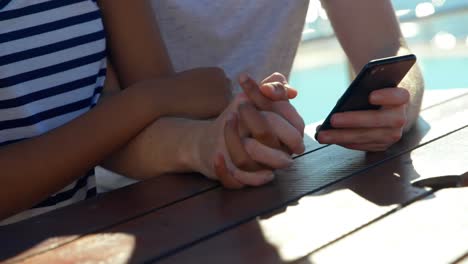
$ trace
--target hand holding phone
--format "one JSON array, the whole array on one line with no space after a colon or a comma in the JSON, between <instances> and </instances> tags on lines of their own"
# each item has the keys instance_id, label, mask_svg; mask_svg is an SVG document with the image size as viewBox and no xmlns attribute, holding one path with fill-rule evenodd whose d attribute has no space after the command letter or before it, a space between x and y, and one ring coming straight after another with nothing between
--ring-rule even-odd
<instances>
[{"instance_id":1,"label":"hand holding phone","mask_svg":"<svg viewBox=\"0 0 468 264\"><path fill-rule=\"evenodd\" d=\"M388 141L389 133L390 129L385 129L379 125L391 127L390 123L395 122L390 119L397 117L401 119L401 115L398 111L405 113L403 109L409 100L409 94L406 89L392 88L398 86L401 81L416 62L416 58L413 54L409 55L386 58L372 61L365 65L354 81L350 85L316 133L316 139L321 134L320 138L322 143L344 145L365 144L367 137L369 142ZM369 97L373 93L385 96L384 100L379 103L374 101L371 105ZM389 100L395 100L395 95L401 94L404 100L393 104L387 105ZM380 122L372 122L373 118ZM332 126L332 116L334 123L335 127ZM377 138L375 134L381 132ZM384 90L376 92L373 91L384 89ZM382 105L386 107L381 109ZM391 132L396 134L396 131ZM326 139L332 137L332 139Z\"/></svg>"}]
</instances>

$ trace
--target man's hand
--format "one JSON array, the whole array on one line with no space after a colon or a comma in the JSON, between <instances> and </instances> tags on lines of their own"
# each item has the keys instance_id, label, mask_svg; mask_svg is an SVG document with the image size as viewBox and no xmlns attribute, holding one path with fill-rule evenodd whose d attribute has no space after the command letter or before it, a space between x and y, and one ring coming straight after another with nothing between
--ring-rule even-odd
<instances>
[{"instance_id":1,"label":"man's hand","mask_svg":"<svg viewBox=\"0 0 468 264\"><path fill-rule=\"evenodd\" d=\"M410 98L409 92L403 88L386 88L372 92L369 99L371 104L381 106L380 110L360 111L338 113L332 116L331 120L331 124L335 129L323 131L318 134L318 141L323 144L335 144L352 149L366 151L385 151L392 145L400 140L403 134L403 129L407 121L407 108Z\"/></svg>"}]
</instances>

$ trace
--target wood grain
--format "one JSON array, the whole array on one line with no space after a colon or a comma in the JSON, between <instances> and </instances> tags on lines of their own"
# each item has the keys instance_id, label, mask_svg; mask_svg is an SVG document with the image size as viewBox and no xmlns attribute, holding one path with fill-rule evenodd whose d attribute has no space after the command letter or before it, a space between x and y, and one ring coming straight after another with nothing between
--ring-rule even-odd
<instances>
[{"instance_id":1,"label":"wood grain","mask_svg":"<svg viewBox=\"0 0 468 264\"><path fill-rule=\"evenodd\" d=\"M161 261L161 263L188 263L192 261L196 263L249 263L254 256L255 263L289 263L302 257L366 225L419 198L429 194L429 190L422 190L411 186L411 182L418 179L449 174L460 174L468 170L467 156L468 150L468 128L391 160L381 165L354 176L335 185L329 187L318 193L304 197L295 204L290 205L281 212L251 221L206 241L199 243ZM344 258L335 263L362 263L359 261L349 262ZM242 246L242 241L249 241L247 246ZM306 258L298 263L308 263Z\"/></svg>"},{"instance_id":2,"label":"wood grain","mask_svg":"<svg viewBox=\"0 0 468 264\"><path fill-rule=\"evenodd\" d=\"M198 174L181 174L179 175L165 175L129 186L116 191L104 194L94 199L89 200L11 225L0 227L0 260L17 261L60 246L92 232L97 232L103 229L126 221L201 193L219 187L217 182L211 181ZM312 138L307 136L303 139L308 152L324 147ZM74 221L81 218L83 221Z\"/></svg>"},{"instance_id":3,"label":"wood grain","mask_svg":"<svg viewBox=\"0 0 468 264\"><path fill-rule=\"evenodd\" d=\"M385 218L380 221L361 230L315 253L299 263L408 263L451 263L468 251L468 188L459 188L457 189L448 189L439 191L426 199L417 202Z\"/></svg>"},{"instance_id":4,"label":"wood grain","mask_svg":"<svg viewBox=\"0 0 468 264\"><path fill-rule=\"evenodd\" d=\"M430 90L425 90L424 95L422 103L422 109L426 109L434 106L444 102L464 95L468 93L468 88L454 88L456 89L452 89Z\"/></svg>"},{"instance_id":5,"label":"wood grain","mask_svg":"<svg viewBox=\"0 0 468 264\"><path fill-rule=\"evenodd\" d=\"M386 153L367 155L362 152L348 150L335 146L331 146L297 159L294 167L289 170L279 173L277 180L271 184L257 189L248 189L241 191L229 191L222 189L215 189L130 221L106 230L101 234L84 237L65 246L45 253L41 258L60 254L64 249L72 260L77 248L74 248L76 244L87 240L100 241L99 248L104 248L107 243L108 233L124 234L132 236L136 242L130 261L140 262L150 260L157 260L175 253L183 249L210 238L218 234L247 222L260 215L271 212L288 204L307 194L321 189L338 181L357 174L392 158L396 158L419 145L425 145L455 130L467 125L468 95L454 101L429 109L423 113L423 118L415 129L403 140ZM411 198L425 192L411 188L396 188L396 195L385 191L366 196L365 199L381 199L382 206L400 202L402 194Z\"/></svg>"},{"instance_id":6,"label":"wood grain","mask_svg":"<svg viewBox=\"0 0 468 264\"><path fill-rule=\"evenodd\" d=\"M216 187L217 183L209 181L198 175L165 175L160 177L123 188L117 192L113 192L67 207L11 225L0 227L0 261L11 257L10 261L22 259L69 242L76 239L82 235L98 231L113 224L128 220L139 215L152 211L170 204Z\"/></svg>"}]
</instances>

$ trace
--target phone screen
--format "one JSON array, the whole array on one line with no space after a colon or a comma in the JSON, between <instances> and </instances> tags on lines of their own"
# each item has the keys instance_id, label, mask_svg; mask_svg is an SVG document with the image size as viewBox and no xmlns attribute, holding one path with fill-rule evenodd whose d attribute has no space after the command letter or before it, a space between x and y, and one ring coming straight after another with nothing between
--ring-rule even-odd
<instances>
[{"instance_id":1,"label":"phone screen","mask_svg":"<svg viewBox=\"0 0 468 264\"><path fill-rule=\"evenodd\" d=\"M338 101L333 109L322 124L318 132L329 129L333 129L330 123L331 115L341 112L378 109L381 107L369 103L369 97L372 92L379 89L386 88L397 87L416 61L416 56L412 54L408 55L398 56L374 60L365 65L358 75Z\"/></svg>"}]
</instances>

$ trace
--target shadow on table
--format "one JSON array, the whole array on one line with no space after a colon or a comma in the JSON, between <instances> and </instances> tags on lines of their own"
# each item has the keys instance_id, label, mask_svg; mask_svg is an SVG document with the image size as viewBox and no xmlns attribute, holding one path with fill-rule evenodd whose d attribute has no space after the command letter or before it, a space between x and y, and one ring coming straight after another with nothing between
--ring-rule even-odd
<instances>
[{"instance_id":1,"label":"shadow on table","mask_svg":"<svg viewBox=\"0 0 468 264\"><path fill-rule=\"evenodd\" d=\"M405 146L418 146L423 138L430 131L430 125L424 120L420 118L417 125L398 143L385 152L366 153L364 163L372 166L358 174L342 180L320 191L314 193L311 195L322 195L344 189L348 189L352 191L368 201L379 206L397 205L403 205L414 200L415 196L426 193L423 189L412 186L411 182L421 177L413 165L413 161L409 152L399 155L402 151L406 151ZM374 164L379 164L378 171L373 166ZM389 159L393 162L383 162Z\"/></svg>"},{"instance_id":2,"label":"shadow on table","mask_svg":"<svg viewBox=\"0 0 468 264\"><path fill-rule=\"evenodd\" d=\"M251 260L256 260L256 263L285 263L294 262L294 258L290 258L286 255L301 257L300 250L290 249L285 251L284 244L281 249L274 245L274 239L265 234L265 226L269 225L268 221L280 215L285 211L295 207L294 202L286 207L268 214L264 214L260 221L252 221L240 226L236 229L227 231L221 236L215 236L201 243L194 245L193 248L201 250L207 254L202 255L202 261L213 263L240 263ZM350 190L366 200L378 206L383 206L408 203L423 190L411 186L411 181L420 176L413 167L410 155L401 155L393 159L397 163L387 170L382 170L382 174L363 173L342 180L320 191L315 192L305 197L319 197L341 190ZM418 125L400 142L396 146L384 153L371 153L364 156L365 164L374 164L383 159L393 156L401 151L401 146L417 146L421 140L430 129L429 124L423 120L419 120ZM135 239L133 252L128 262L133 262L140 253L142 243L137 234L127 234ZM227 245L232 248L239 248L239 251L232 250L235 254L226 256L225 252L213 250L209 245ZM75 239L80 235L67 233L65 229L59 234L49 234L49 237L67 237L70 241ZM281 191L286 197L292 190L277 190L282 197ZM30 249L42 241L30 241ZM233 197L240 197L239 193L230 196L227 200L233 201ZM18 236L25 238L28 234L22 234L18 227ZM183 253L178 253L177 258L183 258ZM310 263L306 260L302 259L301 263ZM254 191L262 192L262 188ZM320 155L320 151L313 154ZM188 254L187 260L191 259ZM384 164L380 168L388 165ZM166 260L171 260L171 256Z\"/></svg>"},{"instance_id":3,"label":"shadow on table","mask_svg":"<svg viewBox=\"0 0 468 264\"><path fill-rule=\"evenodd\" d=\"M305 173L308 178L314 177L314 173L310 171L310 165L320 165L325 160L313 160L310 155L323 155L331 150L319 150L309 155L309 162L298 163L296 169L287 174L280 175L276 181L269 185L260 188L235 192L223 191L219 198L226 209L226 215L233 215L232 211L244 211L237 208L249 203L254 203L256 208L266 208L274 204L282 209L272 210L246 223L237 223L233 229L223 231L222 235L215 235L182 251L162 261L162 263L188 263L192 261L199 263L276 263L312 263L306 256L311 252L370 221L390 210L388 206L396 206L408 203L426 192L411 185L412 181L420 176L414 167L409 154L398 155L407 150L407 146L418 146L421 141L430 129L429 124L421 119L418 124L403 140L386 152L358 155L349 162L337 163L347 164L349 168L332 168L332 172L326 170L322 172L330 174L335 172L344 174L377 164L386 159L392 158L392 165L381 164L378 175L368 169L356 175L334 182L325 179L321 189L320 182L313 182L296 177L292 179L287 176ZM334 154L339 152L341 158L351 152L337 150L330 154L332 160ZM308 195L305 194L315 188L317 190ZM358 215L352 220L346 216ZM281 206L281 202L288 202ZM253 215L259 211L252 211ZM363 207L360 211L357 207Z\"/></svg>"},{"instance_id":4,"label":"shadow on table","mask_svg":"<svg viewBox=\"0 0 468 264\"><path fill-rule=\"evenodd\" d=\"M354 163L349 163L350 168L334 168L339 172L354 171L360 167L371 167L358 174L348 177L337 182L324 182L324 187L291 203L279 209L263 215L259 219L246 223L198 245L193 246L198 254L210 256L202 259L203 262L216 263L240 263L255 259L256 263L313 263L306 256L313 251L385 213L389 206L404 205L427 193L425 190L411 186L411 182L420 177L414 166L409 153L398 155L407 150L405 146L418 146L430 129L429 123L420 119L417 126L397 144L385 153L373 153L365 154ZM265 187L277 190L271 194L271 199L286 200L291 199L291 193L306 193L303 189L312 188L307 181L303 182L299 179L290 185L289 179L278 179L279 183L272 183L277 187ZM372 171L372 166L392 157L392 164L386 163L381 164L378 169L378 174ZM231 195L227 194L226 204L237 204ZM188 249L186 258L175 256L174 260L188 260L191 254ZM231 250L217 252L218 244L220 249L227 247ZM297 170L298 173L307 171L307 166ZM310 155L322 155L320 150ZM244 204L248 198L239 198ZM170 261L167 263L177 263L177 261ZM289 175L281 175L285 178ZM358 200L356 196L363 198ZM346 217L354 215L358 217ZM250 196L247 191L245 195ZM312 173L307 176L312 177Z\"/></svg>"}]
</instances>

